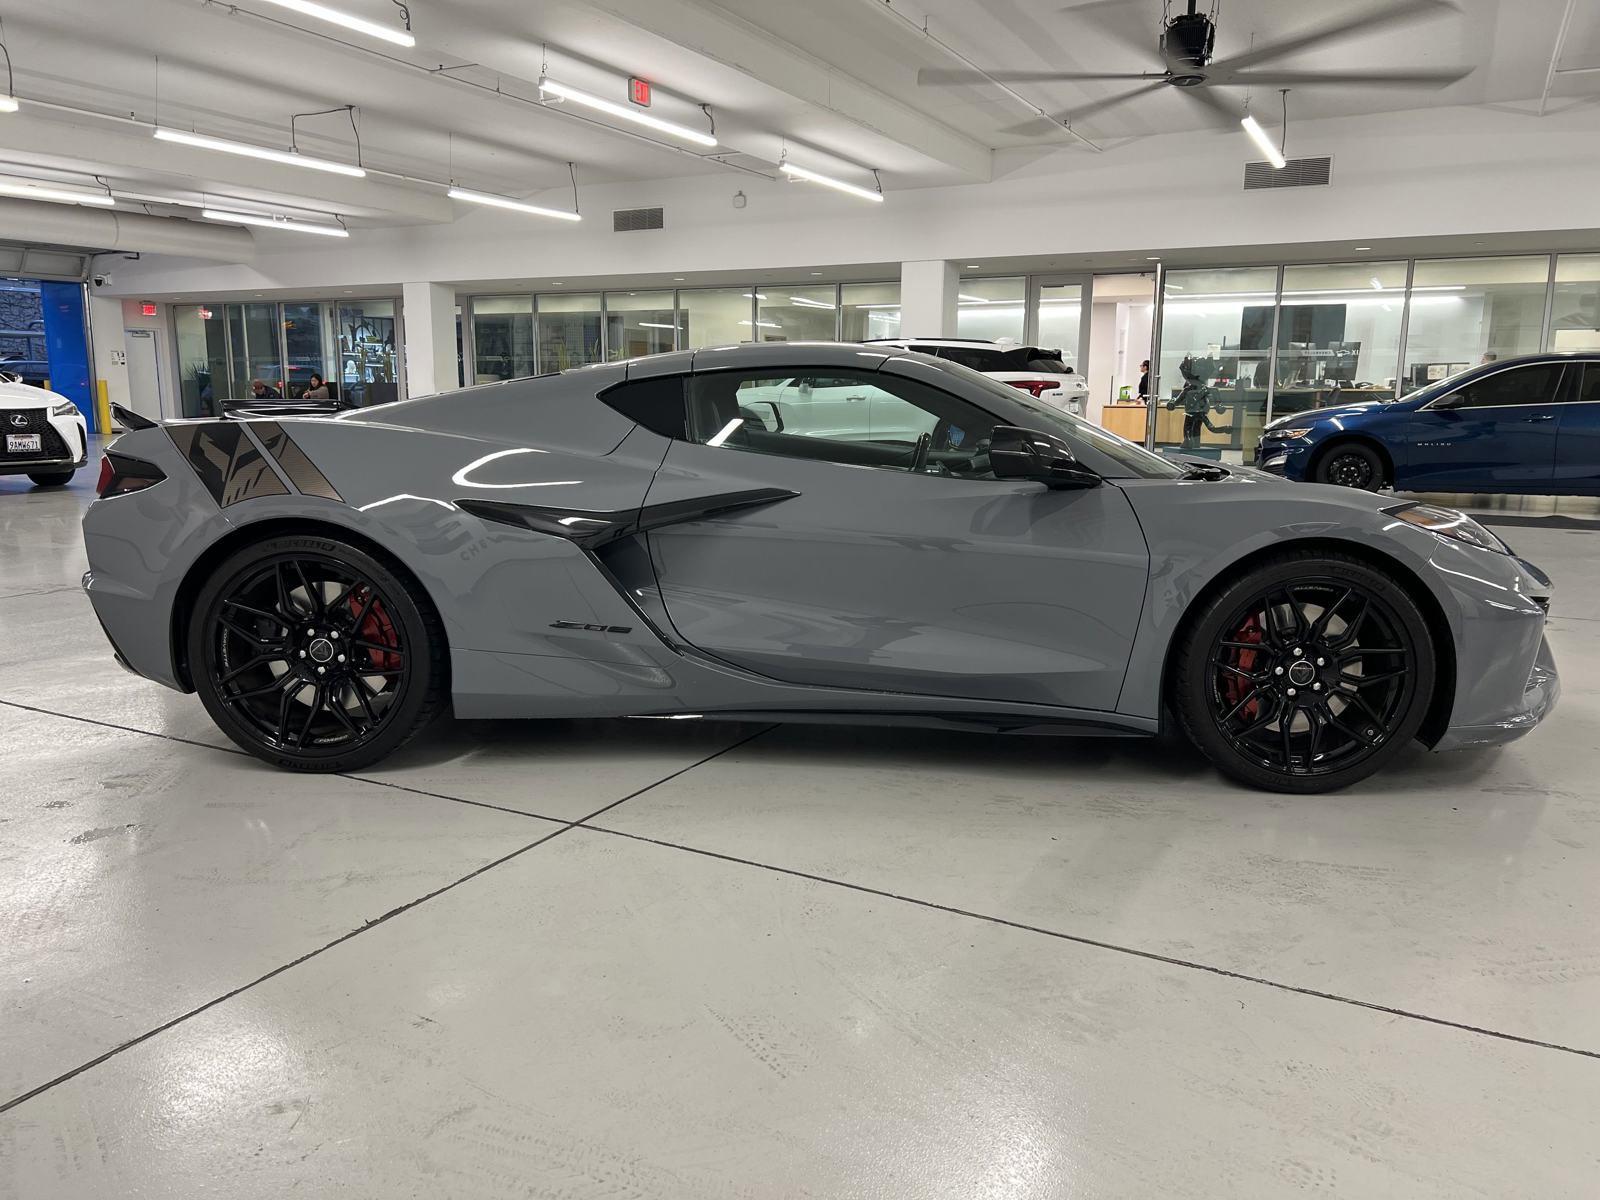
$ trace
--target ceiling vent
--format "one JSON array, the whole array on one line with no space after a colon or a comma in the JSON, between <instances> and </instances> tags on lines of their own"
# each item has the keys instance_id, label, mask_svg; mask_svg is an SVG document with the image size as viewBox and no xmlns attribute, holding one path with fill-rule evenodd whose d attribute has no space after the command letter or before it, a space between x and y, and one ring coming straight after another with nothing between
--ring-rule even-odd
<instances>
[{"instance_id":1,"label":"ceiling vent","mask_svg":"<svg viewBox=\"0 0 1600 1200\"><path fill-rule=\"evenodd\" d=\"M1331 157L1289 159L1282 169L1274 169L1269 162L1246 162L1244 175L1244 190L1329 185L1331 175Z\"/></svg>"},{"instance_id":2,"label":"ceiling vent","mask_svg":"<svg viewBox=\"0 0 1600 1200\"><path fill-rule=\"evenodd\" d=\"M664 229L664 209L659 207L622 210L613 210L614 232L624 232Z\"/></svg>"}]
</instances>

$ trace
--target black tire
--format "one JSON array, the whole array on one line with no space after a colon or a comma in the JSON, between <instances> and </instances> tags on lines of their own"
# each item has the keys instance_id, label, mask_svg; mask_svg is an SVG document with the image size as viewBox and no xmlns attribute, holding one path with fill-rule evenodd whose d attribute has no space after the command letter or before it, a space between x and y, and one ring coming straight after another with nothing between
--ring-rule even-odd
<instances>
[{"instance_id":1,"label":"black tire","mask_svg":"<svg viewBox=\"0 0 1600 1200\"><path fill-rule=\"evenodd\" d=\"M1377 492L1386 482L1384 465L1381 455L1372 447L1358 441L1347 441L1333 445L1319 457L1314 474L1317 482Z\"/></svg>"},{"instance_id":2,"label":"black tire","mask_svg":"<svg viewBox=\"0 0 1600 1200\"><path fill-rule=\"evenodd\" d=\"M389 755L421 731L445 706L448 695L448 648L440 620L429 599L382 560L363 549L325 536L292 535L268 538L241 550L223 562L199 590L186 636L188 659L195 688L212 719L240 747L276 766L299 771L340 772L361 769Z\"/></svg>"},{"instance_id":3,"label":"black tire","mask_svg":"<svg viewBox=\"0 0 1600 1200\"><path fill-rule=\"evenodd\" d=\"M1290 553L1256 567L1203 602L1177 650L1171 698L1186 735L1221 771L1235 779L1266 790L1307 795L1340 789L1379 771L1415 737L1429 706L1436 676L1436 651L1425 619L1414 599L1396 579L1361 560L1333 552Z\"/></svg>"},{"instance_id":4,"label":"black tire","mask_svg":"<svg viewBox=\"0 0 1600 1200\"><path fill-rule=\"evenodd\" d=\"M56 487L68 484L74 476L75 470L61 472L29 473L28 477L37 487Z\"/></svg>"}]
</instances>

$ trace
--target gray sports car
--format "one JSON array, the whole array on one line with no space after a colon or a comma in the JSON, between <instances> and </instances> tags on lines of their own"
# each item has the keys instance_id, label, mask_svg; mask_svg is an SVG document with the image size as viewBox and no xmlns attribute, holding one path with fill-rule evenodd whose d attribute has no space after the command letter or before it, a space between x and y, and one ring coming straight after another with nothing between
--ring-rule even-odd
<instances>
[{"instance_id":1,"label":"gray sports car","mask_svg":"<svg viewBox=\"0 0 1600 1200\"><path fill-rule=\"evenodd\" d=\"M1178 727L1228 775L1291 793L1331 790L1371 774L1414 738L1437 750L1502 742L1528 732L1555 704L1559 681L1543 635L1550 581L1479 524L1456 512L1341 488L1287 484L1245 468L1175 464L955 363L888 347L770 343L674 353L496 384L327 417L184 421L132 430L112 444L84 525L90 570L83 581L120 661L142 676L198 695L220 727L242 747L283 768L340 772L375 762L413 736L448 704L469 719L612 716L908 723L1001 732L1148 735Z\"/></svg>"}]
</instances>

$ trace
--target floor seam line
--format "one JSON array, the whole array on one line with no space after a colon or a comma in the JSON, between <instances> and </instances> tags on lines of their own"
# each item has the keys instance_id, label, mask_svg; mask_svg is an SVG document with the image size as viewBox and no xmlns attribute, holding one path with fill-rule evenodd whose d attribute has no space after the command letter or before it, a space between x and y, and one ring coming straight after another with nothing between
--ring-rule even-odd
<instances>
[{"instance_id":1,"label":"floor seam line","mask_svg":"<svg viewBox=\"0 0 1600 1200\"><path fill-rule=\"evenodd\" d=\"M8 699L0 698L0 704L23 711L79 722L103 728L167 740L217 752L249 757L242 749L219 746L172 734L126 726L96 718L46 709Z\"/></svg>"},{"instance_id":2,"label":"floor seam line","mask_svg":"<svg viewBox=\"0 0 1600 1200\"><path fill-rule=\"evenodd\" d=\"M952 906L849 881L602 826L576 821L572 827L609 835L850 890L932 910L1167 965L1204 972L1229 979L1515 1043L1600 1060L1600 1052L1473 1025L1402 1008L1282 982L1213 965Z\"/></svg>"},{"instance_id":3,"label":"floor seam line","mask_svg":"<svg viewBox=\"0 0 1600 1200\"><path fill-rule=\"evenodd\" d=\"M578 819L564 824L532 842L478 867L459 878L394 908L310 951L159 1025L0 1105L0 1115L4 1113L207 1011L435 898L528 852L618 806L744 745L777 727L769 725Z\"/></svg>"}]
</instances>

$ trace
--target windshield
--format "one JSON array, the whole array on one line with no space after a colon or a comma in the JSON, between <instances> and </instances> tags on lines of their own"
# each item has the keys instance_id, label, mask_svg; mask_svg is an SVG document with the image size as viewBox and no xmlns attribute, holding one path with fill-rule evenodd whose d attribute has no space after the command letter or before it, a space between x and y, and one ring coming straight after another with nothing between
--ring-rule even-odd
<instances>
[{"instance_id":1,"label":"windshield","mask_svg":"<svg viewBox=\"0 0 1600 1200\"><path fill-rule=\"evenodd\" d=\"M942 360L940 366L962 379L1029 413L1032 423L1043 432L1054 433L1088 447L1109 458L1130 476L1138 478L1173 479L1184 477L1185 467L1079 418L1037 400L1024 390L1012 387L957 362Z\"/></svg>"}]
</instances>

